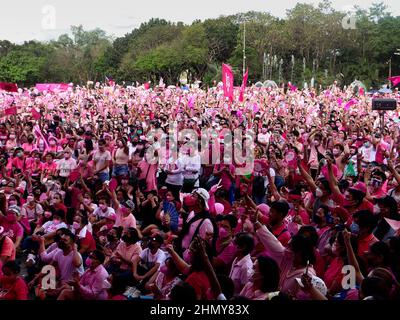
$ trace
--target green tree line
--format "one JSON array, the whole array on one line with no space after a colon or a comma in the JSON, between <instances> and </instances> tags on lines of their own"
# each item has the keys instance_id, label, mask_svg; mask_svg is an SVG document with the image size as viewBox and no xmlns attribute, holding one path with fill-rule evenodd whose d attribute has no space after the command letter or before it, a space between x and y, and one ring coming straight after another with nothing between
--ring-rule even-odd
<instances>
[{"instance_id":1,"label":"green tree line","mask_svg":"<svg viewBox=\"0 0 400 320\"><path fill-rule=\"evenodd\" d=\"M355 8L355 28L347 29L343 27L343 19L348 13L335 10L329 0L325 0L316 5L299 3L288 11L283 19L275 17L266 12L250 12L193 22L193 24L175 23L161 19L152 19L122 37L112 39L102 29L84 30L82 26L71 26L71 34L63 34L56 40L45 42L31 41L18 45L6 40L0 41L0 81L16 82L28 86L40 82L70 82L81 84L91 81L103 81L107 75L118 81L141 82L150 80L155 84L161 76L167 84L178 84L181 73L186 70L190 82L200 79L205 85L221 79L221 63L230 63L235 71L235 83L240 86L243 64L244 28L246 32L246 65L249 69L249 81L254 82L270 79L277 82L291 81L299 86L313 78L316 84L329 84L335 79L345 85L356 79L363 81L368 86L378 86L387 80L390 64L393 76L400 73L400 57L394 54L400 46L400 17L392 15L383 3L374 4L368 9Z\"/></svg>"}]
</instances>

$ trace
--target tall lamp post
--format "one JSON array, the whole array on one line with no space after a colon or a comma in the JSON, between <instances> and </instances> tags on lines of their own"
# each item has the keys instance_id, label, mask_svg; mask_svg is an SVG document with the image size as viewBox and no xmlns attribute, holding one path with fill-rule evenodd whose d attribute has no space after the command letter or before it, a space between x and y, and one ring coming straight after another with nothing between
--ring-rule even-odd
<instances>
[{"instance_id":1,"label":"tall lamp post","mask_svg":"<svg viewBox=\"0 0 400 320\"><path fill-rule=\"evenodd\" d=\"M243 77L246 71L246 21L244 21L243 39Z\"/></svg>"}]
</instances>

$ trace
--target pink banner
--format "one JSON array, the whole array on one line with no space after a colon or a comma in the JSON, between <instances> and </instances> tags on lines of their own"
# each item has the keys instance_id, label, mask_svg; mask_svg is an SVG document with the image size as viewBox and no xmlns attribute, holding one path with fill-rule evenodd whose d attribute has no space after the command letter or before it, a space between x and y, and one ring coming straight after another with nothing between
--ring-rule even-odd
<instances>
[{"instance_id":1,"label":"pink banner","mask_svg":"<svg viewBox=\"0 0 400 320\"><path fill-rule=\"evenodd\" d=\"M393 86L395 86L400 83L400 76L396 76L388 78L393 84Z\"/></svg>"},{"instance_id":2,"label":"pink banner","mask_svg":"<svg viewBox=\"0 0 400 320\"><path fill-rule=\"evenodd\" d=\"M64 83L58 83L60 84L54 83L46 83L42 84L36 84L36 89L40 91L40 92L47 91L68 91L69 85Z\"/></svg>"},{"instance_id":3,"label":"pink banner","mask_svg":"<svg viewBox=\"0 0 400 320\"><path fill-rule=\"evenodd\" d=\"M239 101L242 102L244 101L244 92L247 84L248 78L248 70L247 68L245 75L244 73L242 85L240 89Z\"/></svg>"},{"instance_id":4,"label":"pink banner","mask_svg":"<svg viewBox=\"0 0 400 320\"><path fill-rule=\"evenodd\" d=\"M222 77L224 93L224 97L227 97L231 100L229 101L233 101L233 90L234 92L233 82L234 78L231 66L224 64L222 64Z\"/></svg>"}]
</instances>

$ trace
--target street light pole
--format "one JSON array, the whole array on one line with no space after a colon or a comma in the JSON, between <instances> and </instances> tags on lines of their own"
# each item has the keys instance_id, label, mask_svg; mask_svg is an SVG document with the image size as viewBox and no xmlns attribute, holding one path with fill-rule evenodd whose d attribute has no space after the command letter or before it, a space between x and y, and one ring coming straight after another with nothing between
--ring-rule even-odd
<instances>
[{"instance_id":1,"label":"street light pole","mask_svg":"<svg viewBox=\"0 0 400 320\"><path fill-rule=\"evenodd\" d=\"M246 21L244 21L244 25L243 42L243 77L246 71Z\"/></svg>"}]
</instances>

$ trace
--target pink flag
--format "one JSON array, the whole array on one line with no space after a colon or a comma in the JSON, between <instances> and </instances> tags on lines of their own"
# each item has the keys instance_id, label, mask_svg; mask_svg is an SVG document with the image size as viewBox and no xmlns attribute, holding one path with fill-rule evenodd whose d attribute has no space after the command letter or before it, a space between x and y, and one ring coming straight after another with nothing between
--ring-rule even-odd
<instances>
[{"instance_id":1,"label":"pink flag","mask_svg":"<svg viewBox=\"0 0 400 320\"><path fill-rule=\"evenodd\" d=\"M245 75L244 73L242 84L240 90L239 101L242 102L244 101L244 92L247 84L248 76L248 70L247 68Z\"/></svg>"},{"instance_id":2,"label":"pink flag","mask_svg":"<svg viewBox=\"0 0 400 320\"><path fill-rule=\"evenodd\" d=\"M35 125L33 129L33 130L35 134L38 138L38 139L42 139L44 141L46 148L48 147L48 143L41 130L39 126L37 125Z\"/></svg>"},{"instance_id":3,"label":"pink flag","mask_svg":"<svg viewBox=\"0 0 400 320\"><path fill-rule=\"evenodd\" d=\"M395 220L391 219L385 218L386 221L394 231L398 231L400 228L400 221Z\"/></svg>"},{"instance_id":4,"label":"pink flag","mask_svg":"<svg viewBox=\"0 0 400 320\"><path fill-rule=\"evenodd\" d=\"M15 106L5 109L5 115L16 115L17 113L17 108L18 107Z\"/></svg>"},{"instance_id":5,"label":"pink flag","mask_svg":"<svg viewBox=\"0 0 400 320\"><path fill-rule=\"evenodd\" d=\"M233 82L234 78L233 77L232 67L226 64L222 64L222 79L223 83L224 97L227 97L231 100L229 101L233 101Z\"/></svg>"},{"instance_id":6,"label":"pink flag","mask_svg":"<svg viewBox=\"0 0 400 320\"><path fill-rule=\"evenodd\" d=\"M193 109L194 104L195 100L194 96L193 95L191 96L190 97L188 101L188 107L191 109Z\"/></svg>"},{"instance_id":7,"label":"pink flag","mask_svg":"<svg viewBox=\"0 0 400 320\"><path fill-rule=\"evenodd\" d=\"M44 83L42 84L36 84L36 89L41 92L46 91L66 91L69 89L69 85L65 83Z\"/></svg>"},{"instance_id":8,"label":"pink flag","mask_svg":"<svg viewBox=\"0 0 400 320\"><path fill-rule=\"evenodd\" d=\"M395 86L400 83L400 76L396 76L388 78L393 84L393 86Z\"/></svg>"},{"instance_id":9,"label":"pink flag","mask_svg":"<svg viewBox=\"0 0 400 320\"><path fill-rule=\"evenodd\" d=\"M344 107L345 110L347 110L352 106L356 104L358 102L354 99L351 99L351 100L347 102L347 103Z\"/></svg>"},{"instance_id":10,"label":"pink flag","mask_svg":"<svg viewBox=\"0 0 400 320\"><path fill-rule=\"evenodd\" d=\"M37 108L32 108L31 113L32 111L32 116L35 120L39 120L41 118L41 114L35 109Z\"/></svg>"}]
</instances>

